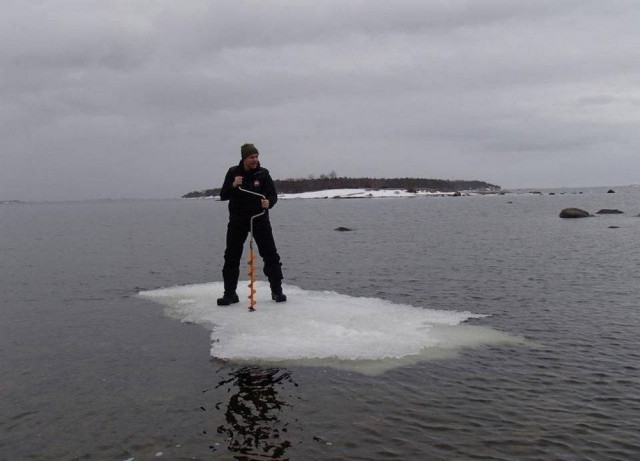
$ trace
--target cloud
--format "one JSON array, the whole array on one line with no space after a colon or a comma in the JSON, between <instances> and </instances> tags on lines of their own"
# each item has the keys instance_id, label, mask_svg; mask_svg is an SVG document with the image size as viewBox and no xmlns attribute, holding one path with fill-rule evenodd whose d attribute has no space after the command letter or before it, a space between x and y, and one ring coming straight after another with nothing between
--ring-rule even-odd
<instances>
[{"instance_id":1,"label":"cloud","mask_svg":"<svg viewBox=\"0 0 640 461\"><path fill-rule=\"evenodd\" d=\"M260 147L264 163L276 177L300 177L334 170L339 174L378 176L408 175L485 180L507 186L554 186L558 164L583 163L588 166L574 185L636 183L633 173L640 139L637 133L640 71L640 35L636 33L640 9L635 1L616 0L608 2L418 1L183 1L50 0L30 2L11 0L4 5L0 29L0 131L3 167L0 172L0 199L44 199L177 196L189 190L219 185L225 168L237 162L241 143L251 140Z\"/></svg>"}]
</instances>

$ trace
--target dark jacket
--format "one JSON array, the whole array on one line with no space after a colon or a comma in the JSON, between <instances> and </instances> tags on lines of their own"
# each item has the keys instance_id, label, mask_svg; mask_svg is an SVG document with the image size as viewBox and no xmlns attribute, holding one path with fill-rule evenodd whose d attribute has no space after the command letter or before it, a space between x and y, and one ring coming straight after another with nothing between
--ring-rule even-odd
<instances>
[{"instance_id":1,"label":"dark jacket","mask_svg":"<svg viewBox=\"0 0 640 461\"><path fill-rule=\"evenodd\" d=\"M229 212L231 217L235 217L246 218L258 214L263 211L260 197L242 191L237 188L233 188L232 184L236 176L243 176L242 188L251 191L264 195L269 201L269 208L271 208L277 203L277 193L272 179L267 169L263 168L259 165L255 170L246 171L241 160L238 166L231 167L226 174L223 185L220 192L220 200L223 201L229 200Z\"/></svg>"}]
</instances>

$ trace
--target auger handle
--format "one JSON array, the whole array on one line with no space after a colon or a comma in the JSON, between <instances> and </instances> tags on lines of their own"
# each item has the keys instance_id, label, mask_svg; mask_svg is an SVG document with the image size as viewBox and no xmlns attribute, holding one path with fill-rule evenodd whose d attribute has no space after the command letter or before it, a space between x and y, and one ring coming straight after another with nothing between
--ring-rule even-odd
<instances>
[{"instance_id":1,"label":"auger handle","mask_svg":"<svg viewBox=\"0 0 640 461\"><path fill-rule=\"evenodd\" d=\"M244 192L258 196L262 198L262 199L266 199L266 196L262 194L252 191L246 190L239 186L238 189Z\"/></svg>"}]
</instances>

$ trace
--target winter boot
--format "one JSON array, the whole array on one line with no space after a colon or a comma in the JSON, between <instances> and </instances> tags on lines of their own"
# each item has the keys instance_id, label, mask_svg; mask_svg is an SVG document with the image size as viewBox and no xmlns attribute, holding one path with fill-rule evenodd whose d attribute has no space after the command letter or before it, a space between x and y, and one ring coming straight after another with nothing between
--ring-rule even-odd
<instances>
[{"instance_id":1,"label":"winter boot","mask_svg":"<svg viewBox=\"0 0 640 461\"><path fill-rule=\"evenodd\" d=\"M278 281L270 281L270 285L272 293L272 299L276 302L285 302L287 299L286 295L283 294L283 292L281 284L281 280L276 280Z\"/></svg>"},{"instance_id":2,"label":"winter boot","mask_svg":"<svg viewBox=\"0 0 640 461\"><path fill-rule=\"evenodd\" d=\"M217 305L221 306L225 306L240 302L239 301L239 296L234 292L226 292L225 290L223 297L217 299Z\"/></svg>"}]
</instances>

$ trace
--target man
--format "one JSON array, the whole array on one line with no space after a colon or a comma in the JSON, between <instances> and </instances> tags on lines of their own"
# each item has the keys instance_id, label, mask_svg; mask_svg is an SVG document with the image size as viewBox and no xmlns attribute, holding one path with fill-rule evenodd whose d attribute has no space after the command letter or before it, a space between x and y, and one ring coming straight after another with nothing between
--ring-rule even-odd
<instances>
[{"instance_id":1,"label":"man","mask_svg":"<svg viewBox=\"0 0 640 461\"><path fill-rule=\"evenodd\" d=\"M258 251L264 262L264 273L269 280L273 301L283 302L287 299L282 290L282 274L280 258L273 238L268 211L277 203L277 195L273 181L267 169L261 167L259 161L259 152L253 144L243 144L241 148L241 160L238 166L231 167L226 174L220 193L220 200L230 202L228 207L230 216L227 230L223 269L224 295L216 301L218 305L227 305L238 303L239 299L236 292L239 275L239 268L244 244L250 230L251 217L260 213L264 210L265 214L254 219L253 228L253 237L258 247ZM264 195L265 199L243 191L240 188Z\"/></svg>"}]
</instances>

